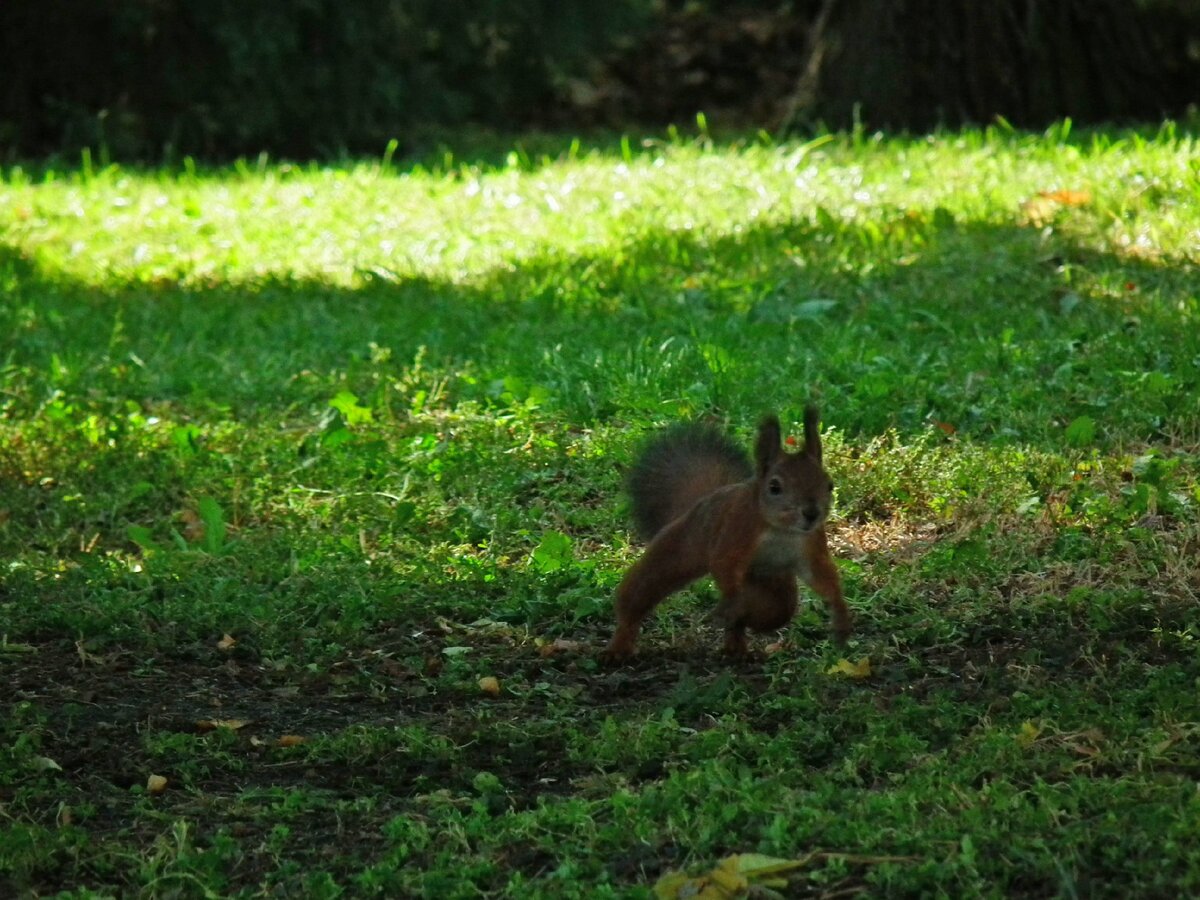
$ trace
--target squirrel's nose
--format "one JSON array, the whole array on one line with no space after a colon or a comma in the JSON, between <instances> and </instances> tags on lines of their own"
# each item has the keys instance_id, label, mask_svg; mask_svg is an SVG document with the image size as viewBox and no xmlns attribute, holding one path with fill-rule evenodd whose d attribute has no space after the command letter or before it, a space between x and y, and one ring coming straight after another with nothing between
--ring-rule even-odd
<instances>
[{"instance_id":1,"label":"squirrel's nose","mask_svg":"<svg viewBox=\"0 0 1200 900\"><path fill-rule=\"evenodd\" d=\"M810 525L816 521L819 517L820 513L819 509L815 506L806 506L801 511L803 519L806 525Z\"/></svg>"}]
</instances>

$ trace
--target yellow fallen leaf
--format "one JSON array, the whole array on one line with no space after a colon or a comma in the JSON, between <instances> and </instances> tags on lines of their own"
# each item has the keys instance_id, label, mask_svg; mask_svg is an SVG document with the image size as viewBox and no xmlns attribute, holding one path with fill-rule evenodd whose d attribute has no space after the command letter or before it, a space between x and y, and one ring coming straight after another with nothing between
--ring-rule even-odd
<instances>
[{"instance_id":1,"label":"yellow fallen leaf","mask_svg":"<svg viewBox=\"0 0 1200 900\"><path fill-rule=\"evenodd\" d=\"M1030 720L1026 720L1022 725L1020 730L1016 736L1017 742L1023 747L1027 748L1032 746L1037 740L1041 733L1041 728L1037 726Z\"/></svg>"},{"instance_id":2,"label":"yellow fallen leaf","mask_svg":"<svg viewBox=\"0 0 1200 900\"><path fill-rule=\"evenodd\" d=\"M168 779L163 776L155 774L151 774L147 780L146 788L149 793L156 794L163 792L168 784Z\"/></svg>"},{"instance_id":3,"label":"yellow fallen leaf","mask_svg":"<svg viewBox=\"0 0 1200 900\"><path fill-rule=\"evenodd\" d=\"M826 674L831 675L840 674L855 679L865 679L871 675L871 667L869 658L863 657L855 664L844 658L840 660L834 665L827 669Z\"/></svg>"},{"instance_id":4,"label":"yellow fallen leaf","mask_svg":"<svg viewBox=\"0 0 1200 900\"><path fill-rule=\"evenodd\" d=\"M715 879L715 869L713 873L693 878L678 872L669 872L660 878L654 886L654 894L657 900L732 900L745 896L750 886L743 878L729 886Z\"/></svg>"},{"instance_id":5,"label":"yellow fallen leaf","mask_svg":"<svg viewBox=\"0 0 1200 900\"><path fill-rule=\"evenodd\" d=\"M217 649L224 651L230 651L237 643L237 639L225 632L221 640L218 641L216 645Z\"/></svg>"},{"instance_id":6,"label":"yellow fallen leaf","mask_svg":"<svg viewBox=\"0 0 1200 900\"><path fill-rule=\"evenodd\" d=\"M708 872L692 878L681 872L667 872L654 885L654 896L660 900L732 900L746 896L753 886L775 889L787 888L786 879L777 876L807 866L817 854L812 854L800 859L784 859L752 853L729 855Z\"/></svg>"},{"instance_id":7,"label":"yellow fallen leaf","mask_svg":"<svg viewBox=\"0 0 1200 900\"><path fill-rule=\"evenodd\" d=\"M724 859L712 871L709 875L712 885L717 887L725 893L721 895L738 896L749 889L749 881L739 870L739 855L734 855Z\"/></svg>"},{"instance_id":8,"label":"yellow fallen leaf","mask_svg":"<svg viewBox=\"0 0 1200 900\"><path fill-rule=\"evenodd\" d=\"M251 720L227 719L211 719L209 720L201 720L196 723L197 729L202 732L222 728L230 730L238 730L249 724Z\"/></svg>"},{"instance_id":9,"label":"yellow fallen leaf","mask_svg":"<svg viewBox=\"0 0 1200 900\"><path fill-rule=\"evenodd\" d=\"M798 859L789 859L779 858L753 853L736 855L738 871L750 878L755 880L804 867L812 861L813 855Z\"/></svg>"},{"instance_id":10,"label":"yellow fallen leaf","mask_svg":"<svg viewBox=\"0 0 1200 900\"><path fill-rule=\"evenodd\" d=\"M676 871L669 871L660 877L654 886L653 891L657 900L677 900L683 896L683 890L693 883L693 879L682 872Z\"/></svg>"},{"instance_id":11,"label":"yellow fallen leaf","mask_svg":"<svg viewBox=\"0 0 1200 900\"><path fill-rule=\"evenodd\" d=\"M297 746L307 742L308 738L298 735L282 735L277 739L277 744L282 747L286 747Z\"/></svg>"},{"instance_id":12,"label":"yellow fallen leaf","mask_svg":"<svg viewBox=\"0 0 1200 900\"><path fill-rule=\"evenodd\" d=\"M501 686L499 680L493 676L484 676L479 679L478 683L481 690L493 696L498 696L501 691Z\"/></svg>"}]
</instances>

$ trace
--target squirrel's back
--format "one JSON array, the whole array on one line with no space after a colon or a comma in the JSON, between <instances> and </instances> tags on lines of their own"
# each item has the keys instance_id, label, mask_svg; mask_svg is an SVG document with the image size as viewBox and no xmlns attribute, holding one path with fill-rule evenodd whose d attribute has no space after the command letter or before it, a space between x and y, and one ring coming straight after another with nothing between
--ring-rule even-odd
<instances>
[{"instance_id":1,"label":"squirrel's back","mask_svg":"<svg viewBox=\"0 0 1200 900\"><path fill-rule=\"evenodd\" d=\"M687 511L704 496L721 487L750 479L754 470L744 452L725 435L711 427L697 424L685 424L672 427L650 441L640 453L629 474L627 485L632 504L632 513L637 533L648 541L666 525Z\"/></svg>"}]
</instances>

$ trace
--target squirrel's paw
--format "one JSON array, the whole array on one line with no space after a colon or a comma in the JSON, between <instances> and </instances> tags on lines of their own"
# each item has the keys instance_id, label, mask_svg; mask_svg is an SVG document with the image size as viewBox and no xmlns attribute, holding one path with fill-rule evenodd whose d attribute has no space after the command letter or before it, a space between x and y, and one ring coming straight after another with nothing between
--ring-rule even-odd
<instances>
[{"instance_id":1,"label":"squirrel's paw","mask_svg":"<svg viewBox=\"0 0 1200 900\"><path fill-rule=\"evenodd\" d=\"M723 648L724 653L732 657L745 657L749 652L749 648L745 634L741 631L730 630L726 632Z\"/></svg>"},{"instance_id":2,"label":"squirrel's paw","mask_svg":"<svg viewBox=\"0 0 1200 900\"><path fill-rule=\"evenodd\" d=\"M630 660L634 654L633 646L613 641L600 653L600 660L602 664L610 666L620 665Z\"/></svg>"}]
</instances>

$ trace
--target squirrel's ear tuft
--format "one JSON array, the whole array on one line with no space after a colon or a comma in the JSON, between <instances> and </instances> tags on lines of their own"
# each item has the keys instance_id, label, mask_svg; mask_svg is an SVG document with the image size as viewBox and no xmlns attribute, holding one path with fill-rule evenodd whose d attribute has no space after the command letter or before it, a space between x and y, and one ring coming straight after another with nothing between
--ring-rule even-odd
<instances>
[{"instance_id":1,"label":"squirrel's ear tuft","mask_svg":"<svg viewBox=\"0 0 1200 900\"><path fill-rule=\"evenodd\" d=\"M756 467L758 476L762 477L782 452L781 429L778 417L771 415L762 420L760 424L755 449L755 455Z\"/></svg>"},{"instance_id":2,"label":"squirrel's ear tuft","mask_svg":"<svg viewBox=\"0 0 1200 900\"><path fill-rule=\"evenodd\" d=\"M822 459L822 448L820 434L818 426L819 420L819 410L815 405L810 404L805 408L804 421L805 453L820 463Z\"/></svg>"}]
</instances>

